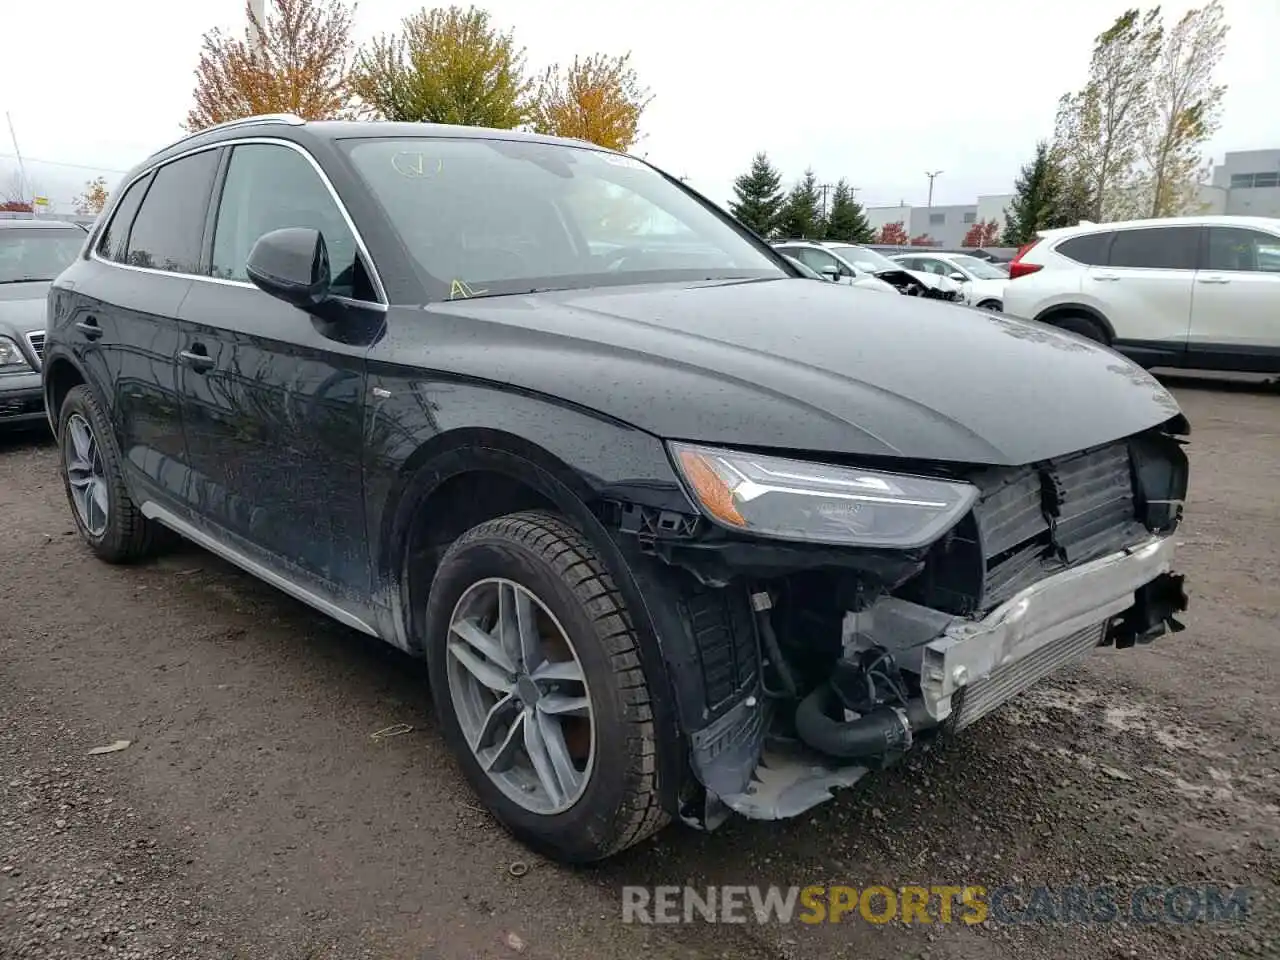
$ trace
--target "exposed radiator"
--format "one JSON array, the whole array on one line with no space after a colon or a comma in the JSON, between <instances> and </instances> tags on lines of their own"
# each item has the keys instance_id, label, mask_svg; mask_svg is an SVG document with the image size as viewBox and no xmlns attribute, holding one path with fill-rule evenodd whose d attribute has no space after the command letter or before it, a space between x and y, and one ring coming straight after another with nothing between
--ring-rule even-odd
<instances>
[{"instance_id":1,"label":"exposed radiator","mask_svg":"<svg viewBox=\"0 0 1280 960\"><path fill-rule=\"evenodd\" d=\"M1088 655L1102 640L1105 621L1048 644L1023 659L999 668L988 677L968 685L964 690L960 705L953 715L954 730L963 729L1056 670Z\"/></svg>"}]
</instances>

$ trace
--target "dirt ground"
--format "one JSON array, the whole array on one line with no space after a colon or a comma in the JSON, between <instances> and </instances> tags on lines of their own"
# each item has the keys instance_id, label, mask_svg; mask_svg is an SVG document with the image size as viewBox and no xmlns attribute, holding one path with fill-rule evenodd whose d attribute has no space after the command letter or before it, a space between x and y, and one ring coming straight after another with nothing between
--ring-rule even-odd
<instances>
[{"instance_id":1,"label":"dirt ground","mask_svg":"<svg viewBox=\"0 0 1280 960\"><path fill-rule=\"evenodd\" d=\"M1280 760L1280 389L1230 382L1170 380L1193 425L1191 504L1181 536L1192 601L1185 632L1136 651L1101 651L970 729L953 744L866 780L805 817L778 825L735 821L709 836L676 826L605 866L571 871L540 860L512 842L474 802L433 728L422 665L340 627L192 546L140 568L113 568L95 561L75 538L48 439L0 439L0 958L410 958L414 960L672 958L943 958L1280 957ZM1251 885L1260 891L1243 923L875 925L857 918L838 925L623 925L623 884L710 884L1111 884L1124 891L1147 884ZM132 744L119 752L88 757L88 750L122 738ZM414 731L376 740L370 733L402 722Z\"/></svg>"}]
</instances>

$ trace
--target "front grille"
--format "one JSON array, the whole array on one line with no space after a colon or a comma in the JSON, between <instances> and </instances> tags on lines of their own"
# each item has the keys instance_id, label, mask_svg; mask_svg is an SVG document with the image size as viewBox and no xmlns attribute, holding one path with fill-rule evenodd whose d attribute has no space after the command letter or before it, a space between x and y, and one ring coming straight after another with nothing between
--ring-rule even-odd
<instances>
[{"instance_id":1,"label":"front grille","mask_svg":"<svg viewBox=\"0 0 1280 960\"><path fill-rule=\"evenodd\" d=\"M958 730L968 726L1055 671L1088 655L1102 640L1105 621L1069 635L1043 647L1024 658L993 671L989 676L964 687L958 708L953 715L953 729Z\"/></svg>"},{"instance_id":2,"label":"front grille","mask_svg":"<svg viewBox=\"0 0 1280 960\"><path fill-rule=\"evenodd\" d=\"M1121 442L1033 466L1009 471L991 471L977 480L984 493L974 512L984 564L983 607L990 608L1054 570L1078 563L1140 539L1145 529L1137 519L1128 444Z\"/></svg>"},{"instance_id":3,"label":"front grille","mask_svg":"<svg viewBox=\"0 0 1280 960\"><path fill-rule=\"evenodd\" d=\"M43 331L27 333L26 338L32 351L42 364L44 357L45 334Z\"/></svg>"}]
</instances>

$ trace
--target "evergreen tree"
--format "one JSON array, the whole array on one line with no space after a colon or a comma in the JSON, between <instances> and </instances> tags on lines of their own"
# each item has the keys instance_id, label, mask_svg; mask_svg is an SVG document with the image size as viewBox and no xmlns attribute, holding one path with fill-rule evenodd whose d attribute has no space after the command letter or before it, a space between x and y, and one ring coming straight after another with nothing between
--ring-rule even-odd
<instances>
[{"instance_id":1,"label":"evergreen tree","mask_svg":"<svg viewBox=\"0 0 1280 960\"><path fill-rule=\"evenodd\" d=\"M1039 141L1036 146L1035 155L1031 162L1023 166L1015 184L1015 197L1005 212L1006 225L1000 242L1005 246L1016 247L1032 241L1038 231L1055 225L1058 217L1063 185L1061 171L1047 141Z\"/></svg>"},{"instance_id":2,"label":"evergreen tree","mask_svg":"<svg viewBox=\"0 0 1280 960\"><path fill-rule=\"evenodd\" d=\"M857 243L874 243L875 234L868 221L862 206L855 198L854 193L845 179L841 178L835 186L825 229L825 239Z\"/></svg>"},{"instance_id":3,"label":"evergreen tree","mask_svg":"<svg viewBox=\"0 0 1280 960\"><path fill-rule=\"evenodd\" d=\"M763 237L770 237L777 227L780 213L783 205L783 193L781 189L781 175L772 165L763 151L755 155L748 173L740 176L734 182L735 199L729 203L729 210L740 221Z\"/></svg>"},{"instance_id":4,"label":"evergreen tree","mask_svg":"<svg viewBox=\"0 0 1280 960\"><path fill-rule=\"evenodd\" d=\"M822 233L821 199L815 172L811 168L806 170L801 180L792 188L782 207L779 218L779 233L784 237L794 239L802 238L821 239Z\"/></svg>"}]
</instances>

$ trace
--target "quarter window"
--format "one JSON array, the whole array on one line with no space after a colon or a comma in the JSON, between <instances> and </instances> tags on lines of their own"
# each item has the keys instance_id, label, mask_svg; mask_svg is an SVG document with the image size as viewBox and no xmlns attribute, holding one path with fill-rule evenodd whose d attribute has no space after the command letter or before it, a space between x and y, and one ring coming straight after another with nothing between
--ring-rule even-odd
<instances>
[{"instance_id":1,"label":"quarter window","mask_svg":"<svg viewBox=\"0 0 1280 960\"><path fill-rule=\"evenodd\" d=\"M200 255L209 196L218 158L218 151L212 148L166 164L157 171L129 233L126 260L131 265L165 271L200 274Z\"/></svg>"},{"instance_id":2,"label":"quarter window","mask_svg":"<svg viewBox=\"0 0 1280 960\"><path fill-rule=\"evenodd\" d=\"M109 222L103 231L96 247L99 257L121 263L126 263L130 228L151 180L151 175L146 175L134 182L122 196Z\"/></svg>"},{"instance_id":3,"label":"quarter window","mask_svg":"<svg viewBox=\"0 0 1280 960\"><path fill-rule=\"evenodd\" d=\"M1186 270L1194 268L1197 227L1163 227L1159 228L1125 230L1117 231L1110 252L1109 266L1115 267Z\"/></svg>"},{"instance_id":4,"label":"quarter window","mask_svg":"<svg viewBox=\"0 0 1280 960\"><path fill-rule=\"evenodd\" d=\"M1055 252L1078 263L1088 265L1107 265L1109 249L1114 234L1110 232L1100 232L1069 238L1061 243L1055 248Z\"/></svg>"},{"instance_id":5,"label":"quarter window","mask_svg":"<svg viewBox=\"0 0 1280 960\"><path fill-rule=\"evenodd\" d=\"M212 264L213 277L247 282L246 264L252 247L261 236L274 230L298 227L316 229L323 235L328 252L333 293L354 299L376 300L359 259L355 239L328 189L305 156L291 148L273 144L241 144L233 150L221 194L214 236Z\"/></svg>"},{"instance_id":6,"label":"quarter window","mask_svg":"<svg viewBox=\"0 0 1280 960\"><path fill-rule=\"evenodd\" d=\"M1280 273L1280 237L1249 229L1220 227L1208 227L1208 248L1206 269L1220 271L1235 271Z\"/></svg>"}]
</instances>

